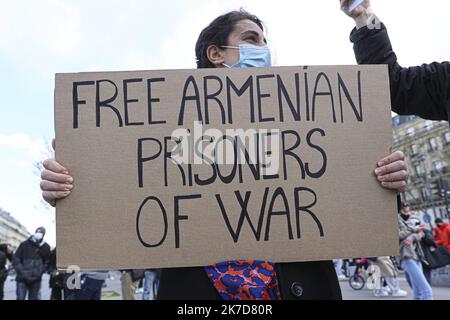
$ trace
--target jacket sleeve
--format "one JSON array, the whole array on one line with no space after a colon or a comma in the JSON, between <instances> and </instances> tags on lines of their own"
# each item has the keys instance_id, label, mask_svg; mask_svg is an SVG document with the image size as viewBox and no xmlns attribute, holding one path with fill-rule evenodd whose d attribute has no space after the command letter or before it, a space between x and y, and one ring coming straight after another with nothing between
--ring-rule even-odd
<instances>
[{"instance_id":1,"label":"jacket sleeve","mask_svg":"<svg viewBox=\"0 0 450 320\"><path fill-rule=\"evenodd\" d=\"M14 268L18 274L22 273L23 269L22 259L23 253L23 247L21 243L18 248L15 252L13 256L12 264Z\"/></svg>"},{"instance_id":2,"label":"jacket sleeve","mask_svg":"<svg viewBox=\"0 0 450 320\"><path fill-rule=\"evenodd\" d=\"M44 248L43 258L44 268L44 272L51 273L52 271L50 257L51 253L50 252L50 248L47 244L45 250Z\"/></svg>"},{"instance_id":3,"label":"jacket sleeve","mask_svg":"<svg viewBox=\"0 0 450 320\"><path fill-rule=\"evenodd\" d=\"M449 120L450 92L450 62L425 64L418 66L407 68L402 68L397 61L397 57L392 48L386 27L381 23L375 28L371 29L364 27L358 30L354 29L351 34L350 39L354 46L354 52L358 64L387 64L389 69L391 100L393 111L401 115L416 115L425 119L436 120Z\"/></svg>"},{"instance_id":4,"label":"jacket sleeve","mask_svg":"<svg viewBox=\"0 0 450 320\"><path fill-rule=\"evenodd\" d=\"M408 237L414 233L402 223L399 220L398 224L399 228L399 238L400 242L404 240Z\"/></svg>"},{"instance_id":5,"label":"jacket sleeve","mask_svg":"<svg viewBox=\"0 0 450 320\"><path fill-rule=\"evenodd\" d=\"M1 251L0 252L0 269L1 271L2 267L3 269L6 264L7 259L6 254Z\"/></svg>"},{"instance_id":6,"label":"jacket sleeve","mask_svg":"<svg viewBox=\"0 0 450 320\"><path fill-rule=\"evenodd\" d=\"M417 241L421 240L422 237L417 233L415 233L407 229L404 229L399 231L399 235L400 241L402 241L411 236L415 241Z\"/></svg>"}]
</instances>

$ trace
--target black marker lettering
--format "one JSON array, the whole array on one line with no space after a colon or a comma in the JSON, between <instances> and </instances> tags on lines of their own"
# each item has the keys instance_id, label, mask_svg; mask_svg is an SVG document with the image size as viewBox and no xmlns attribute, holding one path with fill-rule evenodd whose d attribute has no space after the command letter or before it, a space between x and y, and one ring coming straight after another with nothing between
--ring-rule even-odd
<instances>
[{"instance_id":1,"label":"black marker lettering","mask_svg":"<svg viewBox=\"0 0 450 320\"><path fill-rule=\"evenodd\" d=\"M165 78L150 78L152 79L147 79L147 91L148 111L148 124L150 125L167 123L165 122L167 121L163 120L158 121L153 119L153 103L155 103L160 102L160 98L154 98L152 94L152 87L153 83L158 82L165 82Z\"/></svg>"},{"instance_id":2,"label":"black marker lettering","mask_svg":"<svg viewBox=\"0 0 450 320\"><path fill-rule=\"evenodd\" d=\"M282 215L286 216L288 231L289 239L292 240L293 238L293 234L291 222L290 217L290 212L287 199L283 189L279 186L275 191L272 197L269 207L266 225L266 229L264 241L269 241L270 225L272 216L282 216ZM280 196L283 202L285 210L283 211L275 211L273 210L275 202L278 196Z\"/></svg>"},{"instance_id":3,"label":"black marker lettering","mask_svg":"<svg viewBox=\"0 0 450 320\"><path fill-rule=\"evenodd\" d=\"M142 139L138 139L137 154L138 177L138 182L139 188L143 188L143 164L148 161L150 161L160 156L162 150L162 146L160 141L154 138L140 138ZM155 154L148 157L144 157L143 154L143 146L144 142L150 142L154 142L158 145L158 150Z\"/></svg>"},{"instance_id":4,"label":"black marker lettering","mask_svg":"<svg viewBox=\"0 0 450 320\"><path fill-rule=\"evenodd\" d=\"M159 246L164 242L167 235L168 227L167 215L164 207L160 200L158 198L151 196L149 196L144 200L139 208L136 219L136 230L139 241L146 247L157 247ZM150 201L155 201L159 206L160 207L164 222L164 233L162 239L156 244L150 244L144 241L141 235L140 228L140 217L143 209L147 202L149 202Z\"/></svg>"},{"instance_id":5,"label":"black marker lettering","mask_svg":"<svg viewBox=\"0 0 450 320\"><path fill-rule=\"evenodd\" d=\"M305 168L306 172L309 177L317 179L324 175L325 172L327 167L327 156L324 150L319 146L311 142L312 135L317 132L323 137L325 136L325 132L321 129L317 128L310 130L307 135L306 141L308 145L312 148L317 150L321 153L323 161L322 167L315 173L313 173L309 170L310 166L310 164L309 163L305 163Z\"/></svg>"},{"instance_id":6,"label":"black marker lettering","mask_svg":"<svg viewBox=\"0 0 450 320\"><path fill-rule=\"evenodd\" d=\"M174 198L174 220L175 242L175 248L180 248L180 232L179 221L182 220L188 220L188 216L186 215L181 215L180 213L179 202L183 200L197 199L202 197L199 193L194 195L176 196Z\"/></svg>"},{"instance_id":7,"label":"black marker lettering","mask_svg":"<svg viewBox=\"0 0 450 320\"><path fill-rule=\"evenodd\" d=\"M114 101L118 95L118 91L117 87L114 82L113 82L109 80L98 80L96 83L96 126L100 128L101 121L100 112L102 107L104 108L106 107L111 109L116 115L118 119L119 123L119 127L123 127L123 122L119 111L113 106L110 103ZM113 96L105 100L101 100L100 96L101 84L102 83L107 83L112 84L115 90Z\"/></svg>"},{"instance_id":8,"label":"black marker lettering","mask_svg":"<svg viewBox=\"0 0 450 320\"><path fill-rule=\"evenodd\" d=\"M325 73L322 72L318 74L316 81L313 95L312 110L312 121L315 121L315 114L316 100L318 96L329 96L330 98L332 110L333 122L335 123L337 122L336 117L334 102L333 93L330 81L328 77ZM325 91L318 91L319 84L321 80L321 79L325 79L326 84L329 90Z\"/></svg>"},{"instance_id":9,"label":"black marker lettering","mask_svg":"<svg viewBox=\"0 0 450 320\"><path fill-rule=\"evenodd\" d=\"M93 81L84 81L80 82L74 82L73 85L72 93L73 109L73 129L79 128L78 127L78 106L81 105L85 105L87 101L83 100L79 100L78 97L78 86L89 85L93 85L96 83Z\"/></svg>"},{"instance_id":10,"label":"black marker lettering","mask_svg":"<svg viewBox=\"0 0 450 320\"><path fill-rule=\"evenodd\" d=\"M214 100L219 107L220 108L221 116L221 122L222 124L226 124L226 119L224 107L221 101L217 96L222 92L223 86L222 80L219 77L215 76L207 76L205 77L204 78L204 93L205 97L204 97L205 119L205 124L209 124L210 123L209 118L209 100ZM212 93L208 93L208 80L214 80L219 84L219 88L216 92Z\"/></svg>"},{"instance_id":11,"label":"black marker lettering","mask_svg":"<svg viewBox=\"0 0 450 320\"><path fill-rule=\"evenodd\" d=\"M347 87L340 74L338 72L338 78L339 98L340 104L341 122L344 123L343 106L342 95L341 91L343 90L346 98L349 103L351 106L355 114L356 118L359 122L363 122L362 103L361 80L361 71L358 71L358 93L359 111L358 111L348 90Z\"/></svg>"},{"instance_id":12,"label":"black marker lettering","mask_svg":"<svg viewBox=\"0 0 450 320\"><path fill-rule=\"evenodd\" d=\"M195 101L197 112L198 121L203 122L203 118L201 109L200 96L198 87L195 80L194 76L189 76L186 81L185 84L183 91L178 121L178 125L183 125L184 123L184 116L186 104L187 101ZM194 91L194 95L188 95L188 90L191 85Z\"/></svg>"},{"instance_id":13,"label":"black marker lettering","mask_svg":"<svg viewBox=\"0 0 450 320\"><path fill-rule=\"evenodd\" d=\"M135 83L142 82L142 78L137 78L135 79L127 79L123 80L123 94L124 104L125 122L125 126L131 126L144 125L144 122L130 122L129 119L129 103L135 103L140 101L137 99L129 99L128 96L128 85L131 83Z\"/></svg>"},{"instance_id":14,"label":"black marker lettering","mask_svg":"<svg viewBox=\"0 0 450 320\"><path fill-rule=\"evenodd\" d=\"M269 75L257 75L256 77L257 93L258 113L258 118L259 122L274 122L275 118L274 117L268 118L264 118L262 112L262 100L263 98L267 98L271 96L269 93L262 93L261 90L261 84L260 80L265 79L273 78L276 76L272 74L267 74Z\"/></svg>"}]
</instances>

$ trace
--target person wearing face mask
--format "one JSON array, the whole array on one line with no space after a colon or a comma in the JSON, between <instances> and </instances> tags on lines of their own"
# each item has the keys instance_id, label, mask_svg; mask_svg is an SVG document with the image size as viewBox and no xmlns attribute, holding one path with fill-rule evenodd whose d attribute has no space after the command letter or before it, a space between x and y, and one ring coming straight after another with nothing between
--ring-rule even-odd
<instances>
[{"instance_id":1,"label":"person wearing face mask","mask_svg":"<svg viewBox=\"0 0 450 320\"><path fill-rule=\"evenodd\" d=\"M232 46L222 45L221 48L228 49L234 49L239 50L239 60L234 64L230 66L223 62L222 65L228 68L238 68L261 67L271 67L271 55L270 50L267 45L260 46L245 44L241 44L238 46Z\"/></svg>"},{"instance_id":2,"label":"person wearing face mask","mask_svg":"<svg viewBox=\"0 0 450 320\"><path fill-rule=\"evenodd\" d=\"M202 267L178 268L162 269L157 299L188 299L203 300L224 299L237 300L244 299L267 300L290 299L341 299L342 295L332 261L327 261L292 263L273 263L268 261L249 260L225 261ZM226 13L218 17L207 26L200 34L195 47L198 68L233 68L266 67L272 66L271 53L267 45L262 22L255 16L243 10ZM44 162L41 185L43 198L53 206L57 200L70 195L74 179L69 174L69 170L51 158ZM374 164L376 168L375 174L383 187L396 191L402 191L406 184L407 175L403 152L396 152Z\"/></svg>"},{"instance_id":3,"label":"person wearing face mask","mask_svg":"<svg viewBox=\"0 0 450 320\"><path fill-rule=\"evenodd\" d=\"M408 221L410 218L411 217L410 210L409 206L406 204L402 204L402 209L400 211L400 217L404 220L402 221L408 222Z\"/></svg>"},{"instance_id":4,"label":"person wearing face mask","mask_svg":"<svg viewBox=\"0 0 450 320\"><path fill-rule=\"evenodd\" d=\"M39 227L32 236L20 244L13 257L13 266L16 271L16 288L17 300L25 300L27 295L29 300L40 300L40 291L42 276L48 269L50 254L50 246L44 241L45 231L45 227Z\"/></svg>"},{"instance_id":5,"label":"person wearing face mask","mask_svg":"<svg viewBox=\"0 0 450 320\"><path fill-rule=\"evenodd\" d=\"M293 263L279 263L275 264L268 261L241 260L220 262L203 268L185 268L163 269L160 281L159 299L210 299L215 298L232 299L342 299L339 285L332 261ZM242 10L231 12L217 18L201 32L196 45L197 68L229 68L272 67L271 53L264 35L264 29L260 19ZM398 154L400 162L402 155Z\"/></svg>"}]
</instances>

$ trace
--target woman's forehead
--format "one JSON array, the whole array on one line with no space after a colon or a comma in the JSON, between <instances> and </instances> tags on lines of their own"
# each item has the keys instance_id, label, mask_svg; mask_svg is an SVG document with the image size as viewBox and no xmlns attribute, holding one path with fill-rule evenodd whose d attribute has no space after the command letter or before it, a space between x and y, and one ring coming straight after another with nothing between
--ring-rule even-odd
<instances>
[{"instance_id":1,"label":"woman's forehead","mask_svg":"<svg viewBox=\"0 0 450 320\"><path fill-rule=\"evenodd\" d=\"M242 20L236 23L234 28L233 33L240 34L250 31L256 32L262 36L264 36L263 32L259 26L257 24L250 20Z\"/></svg>"},{"instance_id":2,"label":"woman's forehead","mask_svg":"<svg viewBox=\"0 0 450 320\"><path fill-rule=\"evenodd\" d=\"M248 36L254 35L256 37L262 39L263 43L267 43L264 33L261 29L257 24L250 20L241 20L235 24L233 31L229 34L229 39L242 39Z\"/></svg>"}]
</instances>

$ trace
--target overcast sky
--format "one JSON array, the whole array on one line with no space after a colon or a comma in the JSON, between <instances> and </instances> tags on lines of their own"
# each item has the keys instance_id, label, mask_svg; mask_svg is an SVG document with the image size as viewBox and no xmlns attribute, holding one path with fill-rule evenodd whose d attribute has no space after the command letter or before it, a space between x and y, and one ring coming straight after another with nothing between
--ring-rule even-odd
<instances>
[{"instance_id":1,"label":"overcast sky","mask_svg":"<svg viewBox=\"0 0 450 320\"><path fill-rule=\"evenodd\" d=\"M47 241L55 243L54 212L42 209L40 203L39 180L33 173L33 162L41 158L45 143L54 136L53 104L54 73L59 72L184 68L195 68L194 46L199 33L213 18L230 10L242 7L260 17L267 25L267 36L275 55L277 65L324 65L355 64L352 47L348 39L354 23L340 11L338 0L290 1L250 0L246 1L182 0L155 1L151 0L13 0L0 0L0 206L11 213L31 231L42 224L48 228ZM388 28L393 45L401 64L405 66L428 62L449 60L450 52L449 32L450 4L449 0L372 0L373 9Z\"/></svg>"}]
</instances>

